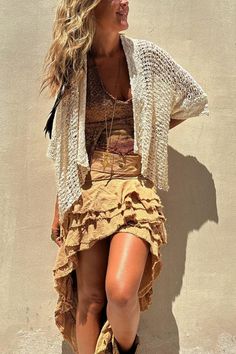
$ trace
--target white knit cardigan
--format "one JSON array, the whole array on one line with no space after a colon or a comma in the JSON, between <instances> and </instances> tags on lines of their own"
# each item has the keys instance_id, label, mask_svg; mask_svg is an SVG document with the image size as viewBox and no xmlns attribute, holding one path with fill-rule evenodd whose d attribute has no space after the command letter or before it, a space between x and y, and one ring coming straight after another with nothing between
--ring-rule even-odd
<instances>
[{"instance_id":1,"label":"white knit cardigan","mask_svg":"<svg viewBox=\"0 0 236 354\"><path fill-rule=\"evenodd\" d=\"M120 34L121 41L126 58L129 74L133 104L134 124L134 153L139 153L142 158L142 167L141 172L143 176L153 181L157 193L158 189L169 190L168 179L168 135L170 119L183 119L203 115L209 116L207 95L193 77L174 60L170 54L156 44L146 40L130 38L123 34ZM46 155L54 161L58 199L60 223L63 220L65 213L80 196L82 191L81 187L90 168L85 142L85 122L87 78L87 57L85 63L85 74L80 83L72 86L70 94L63 97L58 106L52 132L52 137L49 143Z\"/></svg>"}]
</instances>

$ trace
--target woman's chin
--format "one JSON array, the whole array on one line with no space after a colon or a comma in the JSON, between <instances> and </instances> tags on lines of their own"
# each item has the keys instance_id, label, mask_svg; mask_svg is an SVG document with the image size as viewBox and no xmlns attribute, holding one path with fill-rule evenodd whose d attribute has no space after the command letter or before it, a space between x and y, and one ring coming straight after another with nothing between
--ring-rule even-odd
<instances>
[{"instance_id":1,"label":"woman's chin","mask_svg":"<svg viewBox=\"0 0 236 354\"><path fill-rule=\"evenodd\" d=\"M120 31L128 29L129 25L127 21L120 21L119 26L120 27Z\"/></svg>"}]
</instances>

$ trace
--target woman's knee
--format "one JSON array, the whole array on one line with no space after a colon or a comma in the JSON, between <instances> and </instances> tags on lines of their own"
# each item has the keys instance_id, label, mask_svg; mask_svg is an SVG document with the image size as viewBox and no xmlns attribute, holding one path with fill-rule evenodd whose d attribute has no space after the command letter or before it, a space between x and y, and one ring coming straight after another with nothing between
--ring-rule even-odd
<instances>
[{"instance_id":1,"label":"woman's knee","mask_svg":"<svg viewBox=\"0 0 236 354\"><path fill-rule=\"evenodd\" d=\"M78 310L81 311L81 309L84 313L88 313L98 314L102 311L107 302L106 295L104 291L92 290L87 291L79 291L78 298L79 299L78 304Z\"/></svg>"},{"instance_id":2,"label":"woman's knee","mask_svg":"<svg viewBox=\"0 0 236 354\"><path fill-rule=\"evenodd\" d=\"M113 304L119 306L127 306L131 305L137 301L138 293L138 289L135 287L131 287L130 284L123 284L122 285L120 281L118 281L113 280L106 283L106 296L108 301Z\"/></svg>"},{"instance_id":3,"label":"woman's knee","mask_svg":"<svg viewBox=\"0 0 236 354\"><path fill-rule=\"evenodd\" d=\"M132 305L137 301L138 293L149 251L149 244L135 235L128 233L118 232L112 237L110 248L108 265L106 275L105 285L106 295L109 302L122 306L131 304Z\"/></svg>"}]
</instances>

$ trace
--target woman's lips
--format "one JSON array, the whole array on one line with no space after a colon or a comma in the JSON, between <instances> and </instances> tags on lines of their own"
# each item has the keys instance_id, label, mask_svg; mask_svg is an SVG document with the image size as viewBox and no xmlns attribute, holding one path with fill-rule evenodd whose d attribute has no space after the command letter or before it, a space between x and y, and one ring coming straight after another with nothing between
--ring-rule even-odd
<instances>
[{"instance_id":1,"label":"woman's lips","mask_svg":"<svg viewBox=\"0 0 236 354\"><path fill-rule=\"evenodd\" d=\"M117 14L119 17L120 18L124 20L128 19L127 18L127 14L123 14L117 13Z\"/></svg>"},{"instance_id":2,"label":"woman's lips","mask_svg":"<svg viewBox=\"0 0 236 354\"><path fill-rule=\"evenodd\" d=\"M128 13L128 11L123 11L125 12L117 12L118 15L123 17L127 17Z\"/></svg>"}]
</instances>

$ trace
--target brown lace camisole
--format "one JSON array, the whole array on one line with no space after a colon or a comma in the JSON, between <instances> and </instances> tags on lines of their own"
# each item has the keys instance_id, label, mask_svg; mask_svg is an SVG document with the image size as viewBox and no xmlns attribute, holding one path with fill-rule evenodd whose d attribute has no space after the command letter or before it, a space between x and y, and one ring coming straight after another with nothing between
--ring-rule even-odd
<instances>
[{"instance_id":1,"label":"brown lace camisole","mask_svg":"<svg viewBox=\"0 0 236 354\"><path fill-rule=\"evenodd\" d=\"M88 61L87 74L87 89L86 112L85 128L86 148L90 160L94 150L100 150L105 151L107 145L106 136L105 113L107 118L107 134L109 135L113 110L113 105L116 99L108 92L107 92L103 85L96 66L92 60ZM133 109L132 98L125 101L119 99L116 104L111 135L109 139L109 151L115 153L124 155L127 154L133 154L134 132Z\"/></svg>"}]
</instances>

